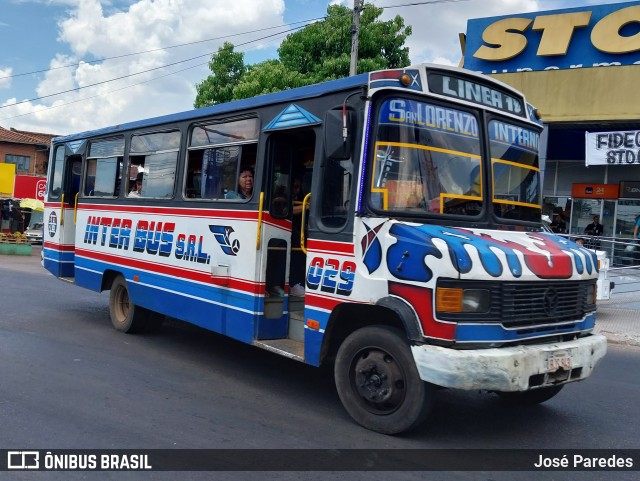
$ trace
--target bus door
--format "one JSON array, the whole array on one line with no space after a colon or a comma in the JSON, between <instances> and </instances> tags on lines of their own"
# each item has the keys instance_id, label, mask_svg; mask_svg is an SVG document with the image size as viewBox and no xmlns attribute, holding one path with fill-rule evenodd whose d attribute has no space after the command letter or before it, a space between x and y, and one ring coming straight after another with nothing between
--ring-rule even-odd
<instances>
[{"instance_id":1,"label":"bus door","mask_svg":"<svg viewBox=\"0 0 640 481\"><path fill-rule=\"evenodd\" d=\"M65 152L65 146L61 145L56 147L54 154L54 163L49 177L52 181L48 191L48 195L44 219L45 223L43 246L44 267L57 277L74 277L74 266L75 236L76 232L75 221L76 208L80 187L82 171L82 156L74 153Z\"/></svg>"},{"instance_id":2,"label":"bus door","mask_svg":"<svg viewBox=\"0 0 640 481\"><path fill-rule=\"evenodd\" d=\"M306 228L303 224L303 201L310 190L313 165L313 155L315 147L315 133L309 128L299 128L273 134L269 137L267 148L269 162L264 208L266 219L264 233L264 240L266 263L264 272L265 292L265 302L264 319L258 332L263 339L274 338L282 338L302 342L304 338L304 327L303 323L306 258L301 239ZM274 329L268 329L267 326L278 326Z\"/></svg>"}]
</instances>

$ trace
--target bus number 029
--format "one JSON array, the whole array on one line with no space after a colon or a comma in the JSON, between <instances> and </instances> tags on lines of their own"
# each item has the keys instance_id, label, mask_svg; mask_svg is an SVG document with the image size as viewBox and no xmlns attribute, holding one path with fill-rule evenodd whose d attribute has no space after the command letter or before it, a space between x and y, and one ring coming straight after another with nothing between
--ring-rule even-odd
<instances>
[{"instance_id":1,"label":"bus number 029","mask_svg":"<svg viewBox=\"0 0 640 481\"><path fill-rule=\"evenodd\" d=\"M335 259L326 259L319 257L314 257L310 264L307 276L307 288L314 290L320 289L323 292L349 296L353 290L356 268L356 264L351 261L345 261L341 264L339 260Z\"/></svg>"}]
</instances>

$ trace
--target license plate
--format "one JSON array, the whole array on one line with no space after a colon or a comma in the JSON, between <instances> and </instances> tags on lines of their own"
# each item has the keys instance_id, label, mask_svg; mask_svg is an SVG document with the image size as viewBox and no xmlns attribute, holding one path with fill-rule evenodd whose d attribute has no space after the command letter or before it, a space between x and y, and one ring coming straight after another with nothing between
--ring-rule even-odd
<instances>
[{"instance_id":1,"label":"license plate","mask_svg":"<svg viewBox=\"0 0 640 481\"><path fill-rule=\"evenodd\" d=\"M548 372L554 372L562 369L567 371L571 371L571 357L568 351L556 351L558 352L551 353L547 360L547 368Z\"/></svg>"}]
</instances>

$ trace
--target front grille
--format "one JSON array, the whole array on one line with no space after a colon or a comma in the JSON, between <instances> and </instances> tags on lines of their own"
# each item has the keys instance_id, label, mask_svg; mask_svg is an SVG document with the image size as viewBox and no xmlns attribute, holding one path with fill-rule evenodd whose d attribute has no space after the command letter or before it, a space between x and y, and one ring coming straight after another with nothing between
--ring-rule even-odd
<instances>
[{"instance_id":1,"label":"front grille","mask_svg":"<svg viewBox=\"0 0 640 481\"><path fill-rule=\"evenodd\" d=\"M497 303L501 308L500 319L502 325L506 328L523 328L550 323L554 324L575 321L583 318L585 314L593 310L595 306L586 304L588 290L593 288L594 282L574 281L573 282L513 283L503 283L499 292L494 292L501 297Z\"/></svg>"},{"instance_id":2,"label":"front grille","mask_svg":"<svg viewBox=\"0 0 640 481\"><path fill-rule=\"evenodd\" d=\"M583 319L585 315L595 310L595 304L587 304L588 293L594 289L596 279L584 281L501 282L460 281L456 280L441 280L438 285L444 287L455 287L467 289L489 289L491 297L489 311L484 313L435 313L440 320L458 322L498 323L507 329L518 331L518 335L531 335L537 332L547 332L554 329L565 330L573 322L577 322Z\"/></svg>"}]
</instances>

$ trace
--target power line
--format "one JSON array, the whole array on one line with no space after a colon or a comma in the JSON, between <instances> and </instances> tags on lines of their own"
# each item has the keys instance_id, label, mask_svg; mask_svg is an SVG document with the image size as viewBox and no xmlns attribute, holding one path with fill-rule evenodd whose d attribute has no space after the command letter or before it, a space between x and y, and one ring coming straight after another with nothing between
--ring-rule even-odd
<instances>
[{"instance_id":1,"label":"power line","mask_svg":"<svg viewBox=\"0 0 640 481\"><path fill-rule=\"evenodd\" d=\"M28 99L8 105L0 106L0 109L12 107L22 104L56 96L76 91L131 77L183 63L200 58L214 55L217 52L211 52L204 54L149 69L94 83L55 93ZM245 45L267 39L279 35L301 29L302 27L296 27L287 30L242 43L237 45L240 46Z\"/></svg>"},{"instance_id":2,"label":"power line","mask_svg":"<svg viewBox=\"0 0 640 481\"><path fill-rule=\"evenodd\" d=\"M209 64L207 63L202 63L181 69L143 81L139 82L98 94L82 98L43 108L40 108L39 110L17 115L1 118L2 121L36 114L45 111L67 106L73 104L100 97L104 97L116 92L148 83L186 71L195 68ZM282 36L282 33L278 34ZM17 105L16 103L11 105Z\"/></svg>"},{"instance_id":3,"label":"power line","mask_svg":"<svg viewBox=\"0 0 640 481\"><path fill-rule=\"evenodd\" d=\"M185 43L136 52L98 59L63 65L55 67L26 72L0 77L1 80L41 73L60 69L79 66L82 64L95 64L110 60L123 58L161 51L204 43L227 38L251 34L283 27L280 25L233 34ZM305 24L321 20L326 18L326 16L303 20L289 23L288 26L304 23Z\"/></svg>"},{"instance_id":4,"label":"power line","mask_svg":"<svg viewBox=\"0 0 640 481\"><path fill-rule=\"evenodd\" d=\"M165 77L171 76L181 72L205 65L203 63L188 67L150 79L139 82L98 94L71 101L56 105L53 105L49 107L39 109L39 110L3 118L1 120L8 120L31 115L45 111L67 106L73 104L100 97L104 97L116 92L155 81Z\"/></svg>"},{"instance_id":5,"label":"power line","mask_svg":"<svg viewBox=\"0 0 640 481\"><path fill-rule=\"evenodd\" d=\"M142 71L79 87L47 95L24 100L13 104L0 106L0 109L17 106L22 104L73 92L146 73L176 65L207 56L214 56L216 51L204 54ZM95 60L81 62L87 64L93 64L111 60L176 48L217 40L271 30L282 26L272 26L240 33L219 37L159 48ZM237 46L245 45L281 35L301 29L313 22L326 19L327 16L287 23L287 25L305 24L287 30L238 44ZM385 9L445 3L456 3L470 0L425 0L427 1L377 7ZM98 96L102 96L172 75L206 64L198 64L161 76L114 90ZM77 63L2 77L0 80L77 66L82 63ZM84 100L88 100L97 96L92 96L40 110L47 110L64 106ZM3 120L33 114L38 112L31 112L26 114L1 119Z\"/></svg>"},{"instance_id":6,"label":"power line","mask_svg":"<svg viewBox=\"0 0 640 481\"><path fill-rule=\"evenodd\" d=\"M233 34L174 45L119 55L75 63L66 64L60 66L20 73L4 76L0 76L1 80L36 74L60 69L80 66L82 63L91 65L111 60L123 58L188 46L229 38L236 37L283 27L278 25ZM390 9L411 6L418 6L431 4L448 3L456 3L469 0L430 0L426 1L405 4L382 6L377 8ZM316 21L326 19L326 16L322 16L288 23L287 25L291 26L299 24L309 24Z\"/></svg>"}]
</instances>

